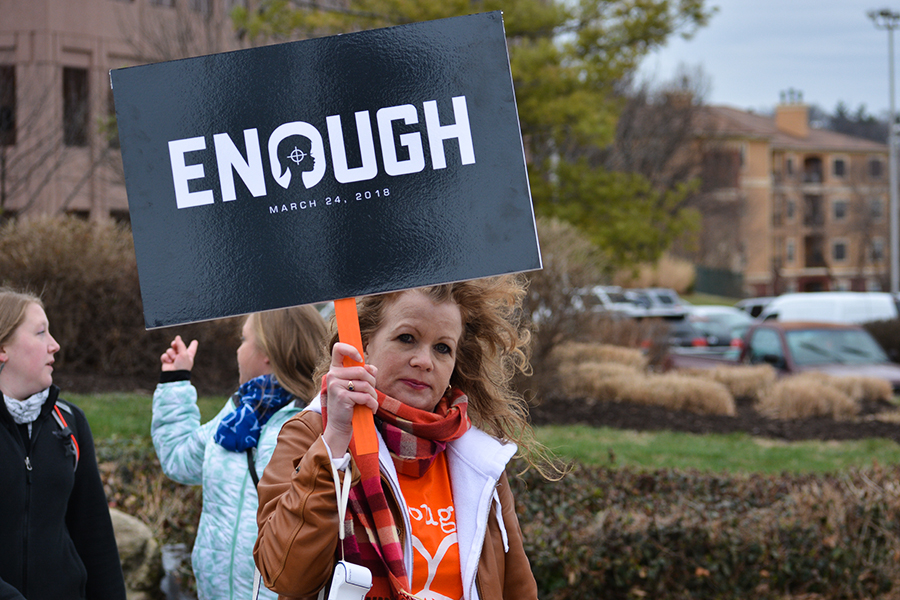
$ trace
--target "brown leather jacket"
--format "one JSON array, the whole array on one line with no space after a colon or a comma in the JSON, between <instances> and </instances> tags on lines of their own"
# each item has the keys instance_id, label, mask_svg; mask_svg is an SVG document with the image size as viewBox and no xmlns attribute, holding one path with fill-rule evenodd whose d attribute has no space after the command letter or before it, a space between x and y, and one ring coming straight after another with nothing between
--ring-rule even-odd
<instances>
[{"instance_id":1,"label":"brown leather jacket","mask_svg":"<svg viewBox=\"0 0 900 600\"><path fill-rule=\"evenodd\" d=\"M307 409L288 421L280 433L275 451L259 483L258 537L254 550L254 557L264 584L285 599L313 599L330 577L335 561L338 539L338 515L334 483L327 449L321 437L323 430L321 414ZM504 534L492 503L473 587L464 593L465 600L537 600L537 587L524 550L521 530L516 516L513 497L504 472L495 486L502 510L502 519L509 550L504 548ZM397 523L404 523L403 515L392 494L387 495ZM460 497L454 489L454 503L459 507L461 502L476 502L475 498ZM354 466L353 484L358 483L360 477ZM447 460L455 460L452 451Z\"/></svg>"}]
</instances>

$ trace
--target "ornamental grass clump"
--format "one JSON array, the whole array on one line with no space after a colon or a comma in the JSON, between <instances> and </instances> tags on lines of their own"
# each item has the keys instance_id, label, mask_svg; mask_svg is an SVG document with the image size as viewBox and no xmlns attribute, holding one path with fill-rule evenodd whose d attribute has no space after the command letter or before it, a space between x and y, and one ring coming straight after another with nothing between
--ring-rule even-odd
<instances>
[{"instance_id":1,"label":"ornamental grass clump","mask_svg":"<svg viewBox=\"0 0 900 600\"><path fill-rule=\"evenodd\" d=\"M757 401L765 391L776 381L777 371L770 365L745 365L740 366L722 366L704 370L698 370L697 375L722 383L736 399Z\"/></svg>"},{"instance_id":2,"label":"ornamental grass clump","mask_svg":"<svg viewBox=\"0 0 900 600\"><path fill-rule=\"evenodd\" d=\"M593 404L599 401L618 401L620 394L620 390L626 387L630 381L644 377L641 371L632 366L616 363L587 362L578 364L570 363L561 364L559 373L562 391L567 397L584 397L589 404Z\"/></svg>"},{"instance_id":3,"label":"ornamental grass clump","mask_svg":"<svg viewBox=\"0 0 900 600\"><path fill-rule=\"evenodd\" d=\"M559 361L561 367L568 364L593 363L611 363L629 366L636 370L644 370L647 366L647 359L639 349L609 344L598 344L574 342L569 342L557 346L553 352L553 358Z\"/></svg>"},{"instance_id":4,"label":"ornamental grass clump","mask_svg":"<svg viewBox=\"0 0 900 600\"><path fill-rule=\"evenodd\" d=\"M770 418L783 419L791 419L822 416L830 417L836 420L850 420L858 414L860 407L848 394L834 386L829 379L818 373L804 373L783 378L770 387L757 403L756 408L759 413Z\"/></svg>"},{"instance_id":5,"label":"ornamental grass clump","mask_svg":"<svg viewBox=\"0 0 900 600\"><path fill-rule=\"evenodd\" d=\"M658 406L673 410L687 411L702 414L734 416L737 412L734 398L722 383L675 373L664 374L650 374L625 382L619 392L619 401L632 402L637 404Z\"/></svg>"},{"instance_id":6,"label":"ornamental grass clump","mask_svg":"<svg viewBox=\"0 0 900 600\"><path fill-rule=\"evenodd\" d=\"M893 396L893 391L891 383L887 380L879 378L862 376L827 376L827 380L830 384L843 392L855 401L889 402Z\"/></svg>"}]
</instances>

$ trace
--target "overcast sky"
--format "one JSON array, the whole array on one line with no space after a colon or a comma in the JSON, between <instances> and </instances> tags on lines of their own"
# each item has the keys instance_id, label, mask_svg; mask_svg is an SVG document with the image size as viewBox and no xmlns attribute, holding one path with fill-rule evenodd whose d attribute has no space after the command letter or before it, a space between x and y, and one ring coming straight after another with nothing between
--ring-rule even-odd
<instances>
[{"instance_id":1,"label":"overcast sky","mask_svg":"<svg viewBox=\"0 0 900 600\"><path fill-rule=\"evenodd\" d=\"M831 114L840 100L854 110L863 103L871 115L887 115L889 104L888 31L876 28L867 15L868 10L887 8L900 13L900 0L707 0L708 6L718 6L719 10L691 40L674 39L665 47L651 55L641 64L640 77L655 82L671 79L680 64L690 69L702 68L708 83L706 103L770 112L779 101L781 92L791 88L801 91L805 102L818 105ZM900 62L900 30L894 30L895 73ZM900 113L900 81L895 74L895 109Z\"/></svg>"}]
</instances>

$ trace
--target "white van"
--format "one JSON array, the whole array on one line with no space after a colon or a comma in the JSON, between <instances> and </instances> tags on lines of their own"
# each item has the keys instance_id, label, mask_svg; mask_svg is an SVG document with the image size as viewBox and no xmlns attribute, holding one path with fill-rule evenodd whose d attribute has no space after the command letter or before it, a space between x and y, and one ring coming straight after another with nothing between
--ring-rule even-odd
<instances>
[{"instance_id":1,"label":"white van","mask_svg":"<svg viewBox=\"0 0 900 600\"><path fill-rule=\"evenodd\" d=\"M812 321L859 324L872 321L894 319L899 317L897 303L890 293L882 292L808 292L806 293L788 293L774 298L765 306L759 316L759 320L798 321Z\"/></svg>"}]
</instances>

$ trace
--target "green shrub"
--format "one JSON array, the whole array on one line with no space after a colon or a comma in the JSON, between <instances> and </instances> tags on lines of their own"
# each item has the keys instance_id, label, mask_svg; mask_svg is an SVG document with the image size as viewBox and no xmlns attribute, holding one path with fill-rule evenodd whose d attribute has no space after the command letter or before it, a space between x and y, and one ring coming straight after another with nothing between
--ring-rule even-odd
<instances>
[{"instance_id":1,"label":"green shrub","mask_svg":"<svg viewBox=\"0 0 900 600\"><path fill-rule=\"evenodd\" d=\"M871 598L895 588L900 581L900 493L896 485L900 468L813 477L792 475L736 477L670 470L649 473L623 469L576 467L561 482L548 482L530 472L512 480L528 554L544 600L577 600L642 598L701 599L781 598L787 594L818 594L822 598Z\"/></svg>"},{"instance_id":2,"label":"green shrub","mask_svg":"<svg viewBox=\"0 0 900 600\"><path fill-rule=\"evenodd\" d=\"M5 223L0 230L0 284L33 292L42 297L51 326L51 331L61 346L55 367L57 380L94 381L98 387L128 389L139 383L141 388L152 388L158 379L159 357L176 334L201 342L193 381L204 391L225 392L237 384L235 351L238 344L238 319L234 318L149 331L145 330L136 263L130 229L110 222L90 222L69 217L44 217Z\"/></svg>"},{"instance_id":3,"label":"green shrub","mask_svg":"<svg viewBox=\"0 0 900 600\"><path fill-rule=\"evenodd\" d=\"M788 595L814 594L820 599L875 598L900 588L900 466L871 468L836 474L729 475L669 469L648 472L624 468L574 466L561 481L548 481L532 470L518 475L522 464L510 465L510 477L527 551L542 600L579 600L649 598L709 600L780 599ZM164 477L150 443L112 439L97 441L97 452L107 495L112 504L148 523L162 544L185 543L190 550L199 520L200 486L181 486Z\"/></svg>"}]
</instances>

